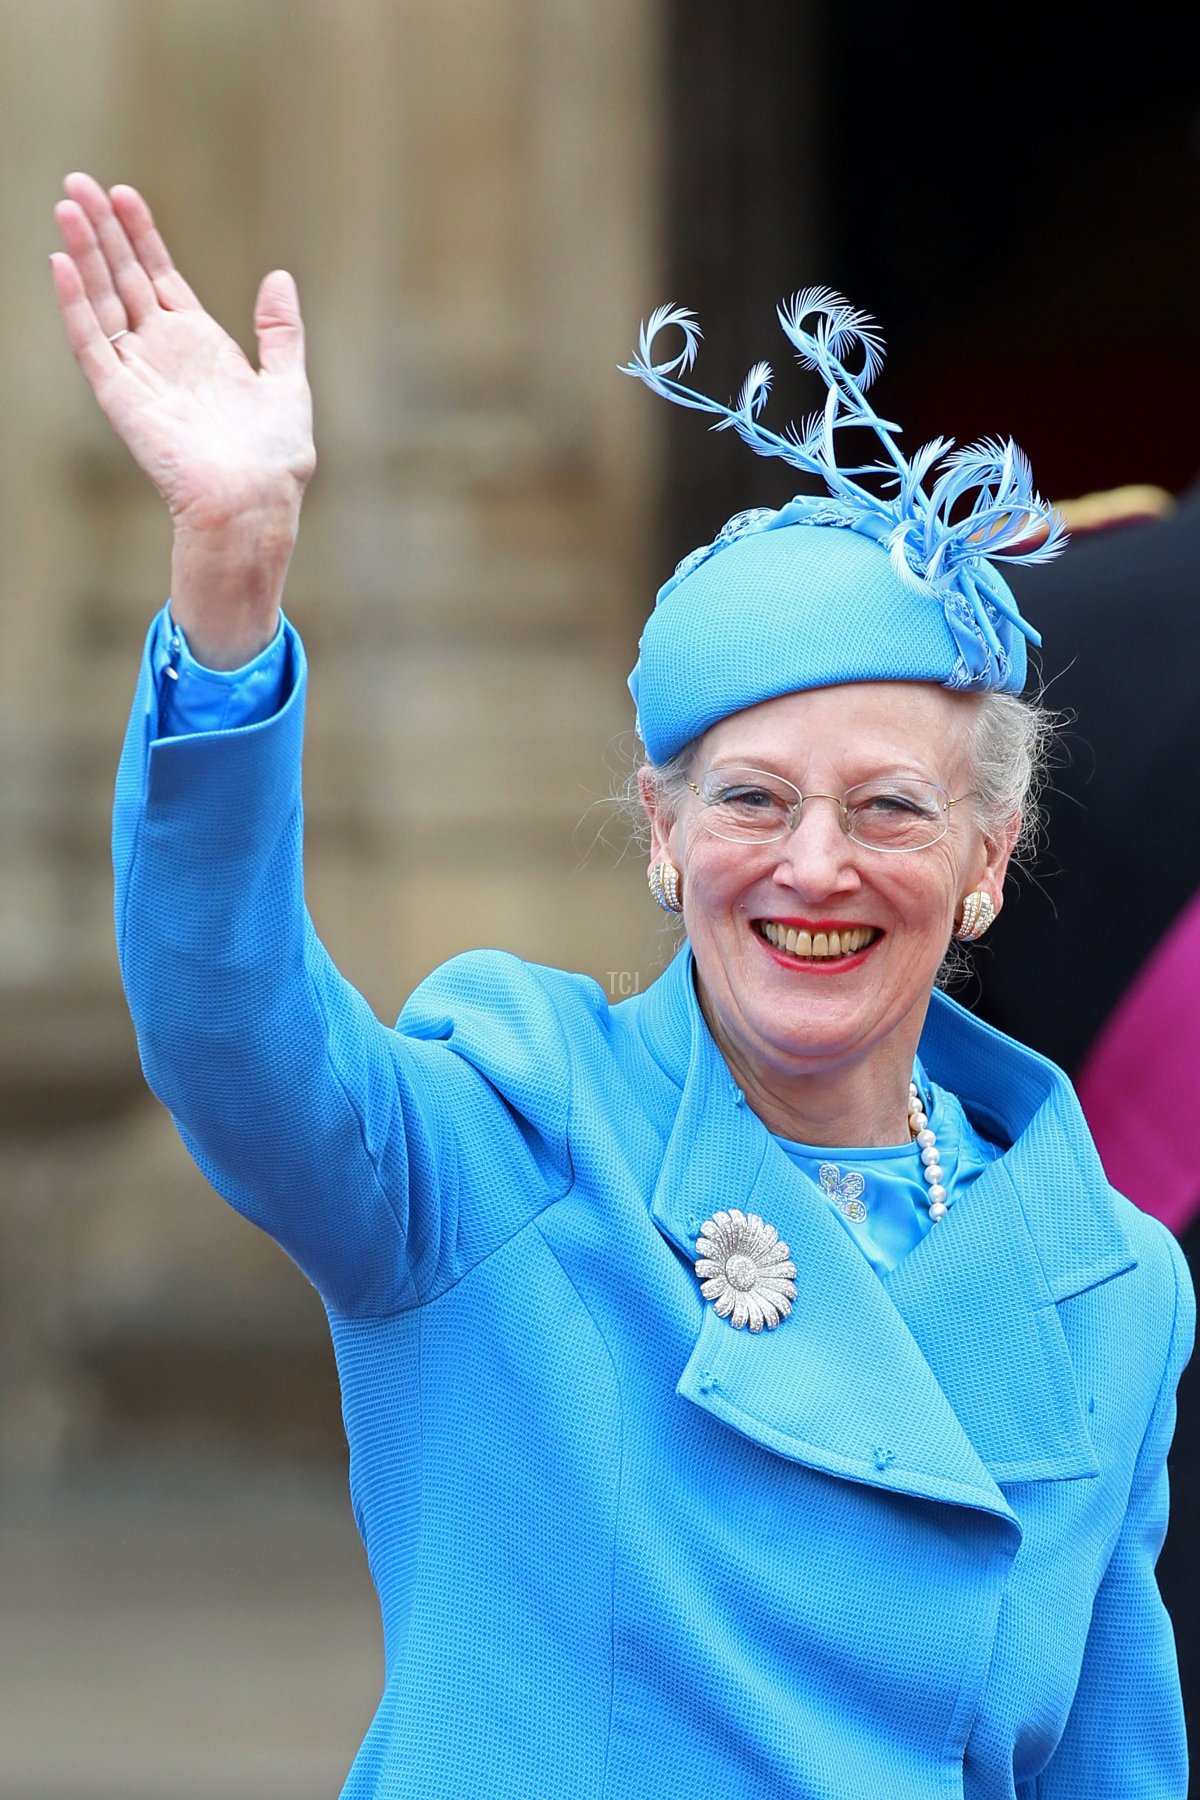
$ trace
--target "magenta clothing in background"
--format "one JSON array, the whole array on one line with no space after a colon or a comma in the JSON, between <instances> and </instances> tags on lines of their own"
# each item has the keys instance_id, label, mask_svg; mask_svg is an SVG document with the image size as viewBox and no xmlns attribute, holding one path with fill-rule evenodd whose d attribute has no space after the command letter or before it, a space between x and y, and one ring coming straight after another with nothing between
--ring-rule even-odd
<instances>
[{"instance_id":1,"label":"magenta clothing in background","mask_svg":"<svg viewBox=\"0 0 1200 1800\"><path fill-rule=\"evenodd\" d=\"M1137 975L1088 1054L1078 1080L1079 1096L1112 1185L1180 1234L1200 1211L1200 934L1200 896L1198 892Z\"/></svg>"}]
</instances>

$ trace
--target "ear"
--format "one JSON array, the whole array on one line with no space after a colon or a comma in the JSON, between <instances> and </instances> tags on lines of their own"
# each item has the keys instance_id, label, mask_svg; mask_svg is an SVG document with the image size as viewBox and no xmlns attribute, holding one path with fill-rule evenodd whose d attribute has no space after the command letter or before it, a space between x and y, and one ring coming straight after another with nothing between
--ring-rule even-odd
<instances>
[{"instance_id":1,"label":"ear","mask_svg":"<svg viewBox=\"0 0 1200 1800\"><path fill-rule=\"evenodd\" d=\"M965 874L969 876L974 871L973 877L966 880L960 896L959 914L961 912L961 901L967 893L977 889L984 892L991 901L996 916L1002 910L1006 872L1021 826L1021 819L1017 815L998 835L983 837L974 859Z\"/></svg>"},{"instance_id":2,"label":"ear","mask_svg":"<svg viewBox=\"0 0 1200 1800\"><path fill-rule=\"evenodd\" d=\"M673 821L664 807L661 789L653 770L644 765L638 772L639 796L650 826L651 841L649 858L650 862L675 861L670 845Z\"/></svg>"}]
</instances>

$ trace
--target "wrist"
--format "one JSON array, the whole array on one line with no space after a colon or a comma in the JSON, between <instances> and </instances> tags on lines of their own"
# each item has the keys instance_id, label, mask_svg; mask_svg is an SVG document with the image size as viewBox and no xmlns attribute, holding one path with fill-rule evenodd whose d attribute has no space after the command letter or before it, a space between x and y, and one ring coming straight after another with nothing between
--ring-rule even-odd
<instances>
[{"instance_id":1,"label":"wrist","mask_svg":"<svg viewBox=\"0 0 1200 1800\"><path fill-rule=\"evenodd\" d=\"M199 662L214 670L236 669L252 659L271 642L277 630L282 592L296 537L299 509L297 504L286 514L274 509L240 510L235 516L177 525L172 554L172 611Z\"/></svg>"}]
</instances>

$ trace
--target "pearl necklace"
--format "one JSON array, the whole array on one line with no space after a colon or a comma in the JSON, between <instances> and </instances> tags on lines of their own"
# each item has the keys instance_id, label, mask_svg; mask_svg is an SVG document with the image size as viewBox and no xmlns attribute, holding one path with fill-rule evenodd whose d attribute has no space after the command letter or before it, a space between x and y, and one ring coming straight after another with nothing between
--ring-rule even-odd
<instances>
[{"instance_id":1,"label":"pearl necklace","mask_svg":"<svg viewBox=\"0 0 1200 1800\"><path fill-rule=\"evenodd\" d=\"M927 1198L930 1221L935 1224L945 1217L948 1210L946 1188L944 1184L944 1172L940 1164L936 1135L929 1126L928 1118L915 1082L910 1082L908 1109L910 1131L920 1150L924 1179L928 1186Z\"/></svg>"}]
</instances>

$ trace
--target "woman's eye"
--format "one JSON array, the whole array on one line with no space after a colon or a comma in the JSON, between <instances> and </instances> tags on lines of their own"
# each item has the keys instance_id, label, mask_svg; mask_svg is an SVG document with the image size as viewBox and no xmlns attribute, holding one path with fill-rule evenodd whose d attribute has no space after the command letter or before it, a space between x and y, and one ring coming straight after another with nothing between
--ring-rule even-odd
<instances>
[{"instance_id":1,"label":"woman's eye","mask_svg":"<svg viewBox=\"0 0 1200 1800\"><path fill-rule=\"evenodd\" d=\"M854 810L858 812L866 811L879 815L894 815L928 817L934 810L933 805L913 795L895 791L884 791L864 797L855 804Z\"/></svg>"},{"instance_id":2,"label":"woman's eye","mask_svg":"<svg viewBox=\"0 0 1200 1800\"><path fill-rule=\"evenodd\" d=\"M714 804L734 806L752 810L768 810L780 803L766 790L751 788L737 787L718 790L714 796Z\"/></svg>"},{"instance_id":3,"label":"woman's eye","mask_svg":"<svg viewBox=\"0 0 1200 1800\"><path fill-rule=\"evenodd\" d=\"M920 810L910 797L894 793L881 793L867 797L860 805L876 811L916 811Z\"/></svg>"}]
</instances>

